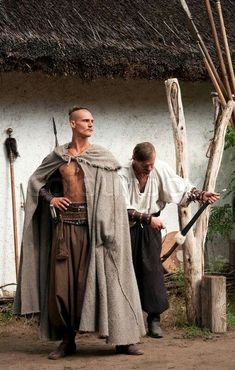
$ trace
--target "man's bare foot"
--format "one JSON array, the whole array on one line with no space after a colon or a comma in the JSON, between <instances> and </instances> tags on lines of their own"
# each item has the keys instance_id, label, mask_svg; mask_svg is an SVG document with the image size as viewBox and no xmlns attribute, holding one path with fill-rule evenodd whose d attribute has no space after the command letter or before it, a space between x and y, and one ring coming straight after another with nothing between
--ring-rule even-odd
<instances>
[{"instance_id":1,"label":"man's bare foot","mask_svg":"<svg viewBox=\"0 0 235 370\"><path fill-rule=\"evenodd\" d=\"M65 357L69 355L77 353L76 352L76 346L75 342L61 342L61 344L53 351L48 355L48 359L55 360Z\"/></svg>"}]
</instances>

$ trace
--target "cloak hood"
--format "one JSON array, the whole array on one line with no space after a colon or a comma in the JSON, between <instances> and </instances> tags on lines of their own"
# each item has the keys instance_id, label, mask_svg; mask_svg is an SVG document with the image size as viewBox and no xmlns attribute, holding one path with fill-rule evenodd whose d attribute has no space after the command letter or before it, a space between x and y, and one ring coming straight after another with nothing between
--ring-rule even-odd
<instances>
[{"instance_id":1,"label":"cloak hood","mask_svg":"<svg viewBox=\"0 0 235 370\"><path fill-rule=\"evenodd\" d=\"M108 170L112 171L116 171L120 169L122 167L112 154L106 149L99 145L93 144L92 144L90 148L88 148L85 152L80 155L76 157L78 161L78 162L82 162L94 167ZM69 143L62 145L55 148L54 151L57 156L61 157L64 161L68 162L71 160L72 156L68 154L68 150L71 144L72 143Z\"/></svg>"}]
</instances>

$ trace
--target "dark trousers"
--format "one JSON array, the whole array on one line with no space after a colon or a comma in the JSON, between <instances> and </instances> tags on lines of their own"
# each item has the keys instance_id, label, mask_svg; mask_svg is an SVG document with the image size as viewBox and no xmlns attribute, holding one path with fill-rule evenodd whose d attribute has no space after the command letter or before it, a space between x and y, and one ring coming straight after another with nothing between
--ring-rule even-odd
<instances>
[{"instance_id":1,"label":"dark trousers","mask_svg":"<svg viewBox=\"0 0 235 370\"><path fill-rule=\"evenodd\" d=\"M155 230L148 225L141 225L140 223L136 223L130 230L131 235L132 253L134 267L139 290L142 308L145 312L150 313L160 314L166 310L169 306L168 302L166 289L164 283L163 267L160 258L162 244L161 233L160 231Z\"/></svg>"}]
</instances>

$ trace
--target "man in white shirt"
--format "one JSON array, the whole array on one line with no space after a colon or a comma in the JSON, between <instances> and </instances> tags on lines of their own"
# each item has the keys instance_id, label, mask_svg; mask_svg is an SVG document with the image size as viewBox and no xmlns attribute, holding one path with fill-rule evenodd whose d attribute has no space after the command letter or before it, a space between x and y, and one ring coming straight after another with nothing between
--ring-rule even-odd
<instances>
[{"instance_id":1,"label":"man in white shirt","mask_svg":"<svg viewBox=\"0 0 235 370\"><path fill-rule=\"evenodd\" d=\"M120 172L120 176L123 184L130 225L133 263L135 270L141 300L142 308L148 315L147 319L149 335L155 338L162 337L162 331L160 325L160 314L168 308L168 301L164 281L163 270L160 258L162 242L161 237L161 231L164 227L163 221L159 217L161 211L167 203L173 203L186 206L192 201L208 202L212 203L220 198L218 193L201 191L192 186L189 182L175 174L168 164L162 161L156 159L156 152L154 146L148 142L144 142L136 145L133 151L132 162L122 168Z\"/></svg>"}]
</instances>

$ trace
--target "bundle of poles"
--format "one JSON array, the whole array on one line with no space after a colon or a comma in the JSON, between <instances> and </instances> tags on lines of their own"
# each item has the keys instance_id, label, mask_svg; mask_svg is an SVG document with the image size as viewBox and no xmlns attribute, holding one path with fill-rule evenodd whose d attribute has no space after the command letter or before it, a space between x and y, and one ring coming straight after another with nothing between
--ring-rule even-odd
<instances>
[{"instance_id":1,"label":"bundle of poles","mask_svg":"<svg viewBox=\"0 0 235 370\"><path fill-rule=\"evenodd\" d=\"M235 92L235 78L229 45L220 0L213 1L217 12L220 32L218 34L214 18L210 0L204 0L211 30L216 52L218 58L220 75L201 36L196 26L186 1L184 0L180 0L182 7L186 13L191 26L192 33L197 43L202 55L204 63L219 99L222 106L224 108L229 100L233 100ZM234 129L235 127L235 112L233 112L231 123Z\"/></svg>"}]
</instances>

